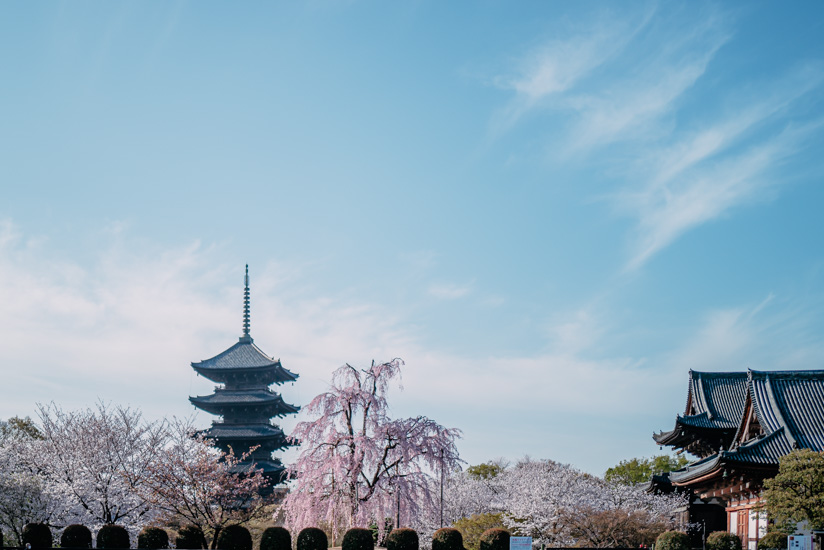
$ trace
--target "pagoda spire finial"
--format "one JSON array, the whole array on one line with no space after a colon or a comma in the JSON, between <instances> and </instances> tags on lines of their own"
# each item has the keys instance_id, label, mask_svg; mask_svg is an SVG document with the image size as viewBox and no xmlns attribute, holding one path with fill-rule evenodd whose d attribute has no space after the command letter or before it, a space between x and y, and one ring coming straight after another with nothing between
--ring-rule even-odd
<instances>
[{"instance_id":1,"label":"pagoda spire finial","mask_svg":"<svg viewBox=\"0 0 824 550\"><path fill-rule=\"evenodd\" d=\"M241 341L251 341L250 330L250 290L249 283L248 264L246 264L245 281L244 298L243 321L243 336L241 337Z\"/></svg>"}]
</instances>

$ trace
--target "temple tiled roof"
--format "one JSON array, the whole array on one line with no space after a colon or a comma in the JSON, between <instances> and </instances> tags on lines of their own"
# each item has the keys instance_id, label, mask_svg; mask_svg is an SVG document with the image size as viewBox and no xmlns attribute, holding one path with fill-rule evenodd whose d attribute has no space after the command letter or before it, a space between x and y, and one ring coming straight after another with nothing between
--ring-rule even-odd
<instances>
[{"instance_id":1,"label":"temple tiled roof","mask_svg":"<svg viewBox=\"0 0 824 550\"><path fill-rule=\"evenodd\" d=\"M687 446L695 439L683 429L692 428L703 430L732 431L736 429L745 404L747 388L747 372L730 372L710 373L690 370L689 375L688 398L684 414L676 416L676 424L673 430L652 435L656 442L664 445Z\"/></svg>"},{"instance_id":2,"label":"temple tiled roof","mask_svg":"<svg viewBox=\"0 0 824 550\"><path fill-rule=\"evenodd\" d=\"M785 428L784 436L793 448L807 448L824 452L824 370L811 371L762 372L751 371L751 391L759 421L767 433Z\"/></svg>"},{"instance_id":3,"label":"temple tiled roof","mask_svg":"<svg viewBox=\"0 0 824 550\"><path fill-rule=\"evenodd\" d=\"M682 423L709 428L733 428L737 427L744 405L747 383L747 372L737 372L709 373L704 372L690 371L690 390L692 410L692 415L689 404L684 414L680 419Z\"/></svg>"},{"instance_id":4,"label":"temple tiled roof","mask_svg":"<svg viewBox=\"0 0 824 550\"><path fill-rule=\"evenodd\" d=\"M763 431L762 435L740 443L747 418L742 413L739 418L738 432L730 448L696 462L681 470L671 473L670 480L676 484L688 482L729 466L737 466L759 468L776 468L781 457L798 448L808 448L819 452L824 451L824 370L812 371L747 371L747 396L753 407L757 421Z\"/></svg>"}]
</instances>

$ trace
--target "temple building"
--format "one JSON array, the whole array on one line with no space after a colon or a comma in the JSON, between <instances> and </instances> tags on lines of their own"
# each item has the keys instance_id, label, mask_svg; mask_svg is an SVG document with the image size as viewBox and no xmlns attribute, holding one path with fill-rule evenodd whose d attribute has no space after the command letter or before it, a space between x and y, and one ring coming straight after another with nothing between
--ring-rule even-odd
<instances>
[{"instance_id":1,"label":"temple building","mask_svg":"<svg viewBox=\"0 0 824 550\"><path fill-rule=\"evenodd\" d=\"M277 425L272 424L271 419L297 413L300 407L286 403L279 393L271 390L270 386L295 381L299 376L282 367L280 360L268 356L256 346L250 334L250 294L248 268L247 264L245 279L243 320L243 332L238 342L226 350L211 358L190 365L200 375L219 384L213 394L188 398L195 407L222 418L203 432L223 451L228 453L231 448L238 457L257 447L238 467L244 470L252 464L261 469L273 485L281 482L285 471L284 467L277 458L273 458L272 453L294 445Z\"/></svg>"},{"instance_id":2,"label":"temple building","mask_svg":"<svg viewBox=\"0 0 824 550\"><path fill-rule=\"evenodd\" d=\"M689 492L691 498L684 523L703 525L705 534L724 529L739 536L745 549L756 550L758 540L766 534L768 521L765 512L758 510L764 480L777 475L780 458L795 449L805 448L824 452L824 371L749 371L745 372L707 373L690 371L687 402L684 414L677 416L674 429L653 435L656 442L695 455L698 459L682 469L657 478L655 482L661 489L673 488Z\"/></svg>"}]
</instances>

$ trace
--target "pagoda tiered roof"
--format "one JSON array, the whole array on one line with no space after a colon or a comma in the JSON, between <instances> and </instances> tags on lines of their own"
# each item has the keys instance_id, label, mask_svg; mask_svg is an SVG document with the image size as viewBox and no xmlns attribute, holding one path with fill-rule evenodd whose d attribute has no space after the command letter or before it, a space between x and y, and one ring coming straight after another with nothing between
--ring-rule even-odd
<instances>
[{"instance_id":1,"label":"pagoda tiered roof","mask_svg":"<svg viewBox=\"0 0 824 550\"><path fill-rule=\"evenodd\" d=\"M280 395L265 388L259 389L231 389L217 388L214 393L206 396L189 397L192 404L201 409L214 414L222 414L235 408L242 408L257 411L268 418L276 416L280 417L298 412L300 408L285 402Z\"/></svg>"},{"instance_id":2,"label":"pagoda tiered roof","mask_svg":"<svg viewBox=\"0 0 824 550\"><path fill-rule=\"evenodd\" d=\"M261 442L266 441L284 441L284 446L288 446L287 438L281 429L270 424L239 424L213 423L212 427L203 432L208 437L214 439L220 443L223 442L246 440L254 439Z\"/></svg>"},{"instance_id":3,"label":"pagoda tiered roof","mask_svg":"<svg viewBox=\"0 0 824 550\"><path fill-rule=\"evenodd\" d=\"M279 359L275 359L267 355L255 345L253 339L247 335L243 335L233 346L213 357L199 362L193 362L191 365L198 373L211 380L219 382L224 382L241 372L259 374L263 379L265 385L273 383L280 384L297 380L298 375L284 368Z\"/></svg>"},{"instance_id":4,"label":"pagoda tiered roof","mask_svg":"<svg viewBox=\"0 0 824 550\"><path fill-rule=\"evenodd\" d=\"M747 471L757 475L761 472L765 476L774 474L777 470L780 458L795 449L806 448L819 452L824 451L824 371L750 371L746 372L747 380L744 409L739 417L734 436L729 446L680 470L670 473L670 481L676 485L685 485L710 481L726 477L730 471Z\"/></svg>"}]
</instances>

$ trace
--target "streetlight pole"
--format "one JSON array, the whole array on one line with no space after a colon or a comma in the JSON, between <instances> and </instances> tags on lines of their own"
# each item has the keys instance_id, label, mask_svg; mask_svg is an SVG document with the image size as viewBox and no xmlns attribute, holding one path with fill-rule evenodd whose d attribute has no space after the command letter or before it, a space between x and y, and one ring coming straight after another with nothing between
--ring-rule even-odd
<instances>
[{"instance_id":1,"label":"streetlight pole","mask_svg":"<svg viewBox=\"0 0 824 550\"><path fill-rule=\"evenodd\" d=\"M440 477L440 527L443 528L444 526L443 503L444 505L444 451L441 447L441 457L440 464L441 468Z\"/></svg>"}]
</instances>

